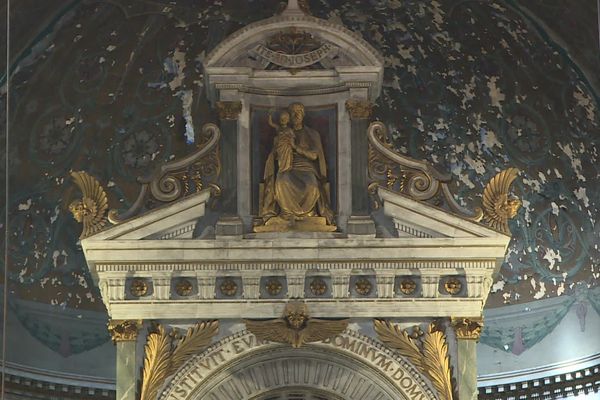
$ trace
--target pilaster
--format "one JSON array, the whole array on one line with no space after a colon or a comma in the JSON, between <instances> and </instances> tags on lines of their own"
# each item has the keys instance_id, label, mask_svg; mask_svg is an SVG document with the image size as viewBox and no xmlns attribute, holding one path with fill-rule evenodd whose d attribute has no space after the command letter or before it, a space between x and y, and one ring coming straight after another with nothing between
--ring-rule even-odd
<instances>
[{"instance_id":1,"label":"pilaster","mask_svg":"<svg viewBox=\"0 0 600 400\"><path fill-rule=\"evenodd\" d=\"M142 324L142 320L110 320L108 324L108 329L113 341L116 345L117 354L116 361L116 375L117 379L116 386L116 400L136 400L136 391L138 379L138 369L136 365L136 348L138 332Z\"/></svg>"},{"instance_id":2,"label":"pilaster","mask_svg":"<svg viewBox=\"0 0 600 400\"><path fill-rule=\"evenodd\" d=\"M368 163L368 148L367 131L372 112L373 105L369 100L358 98L351 98L345 103L351 122L351 172L352 180L351 185L352 213L349 219L347 228L348 234L365 235L371 235L375 234L375 227L374 223L369 216L369 197L366 189L368 185L367 179Z\"/></svg>"},{"instance_id":3,"label":"pilaster","mask_svg":"<svg viewBox=\"0 0 600 400\"><path fill-rule=\"evenodd\" d=\"M480 318L467 319L469 318L453 318L451 320L452 327L454 328L457 340L457 359L458 369L457 374L458 394L458 398L462 400L476 400L478 395L477 384L477 356L476 347L483 325L483 320Z\"/></svg>"},{"instance_id":4,"label":"pilaster","mask_svg":"<svg viewBox=\"0 0 600 400\"><path fill-rule=\"evenodd\" d=\"M237 179L238 121L239 115L242 109L242 104L238 101L218 101L216 104L220 120L220 126L222 134L221 143L221 158L222 162L221 181L223 191L222 200L222 208L225 214L237 215Z\"/></svg>"}]
</instances>

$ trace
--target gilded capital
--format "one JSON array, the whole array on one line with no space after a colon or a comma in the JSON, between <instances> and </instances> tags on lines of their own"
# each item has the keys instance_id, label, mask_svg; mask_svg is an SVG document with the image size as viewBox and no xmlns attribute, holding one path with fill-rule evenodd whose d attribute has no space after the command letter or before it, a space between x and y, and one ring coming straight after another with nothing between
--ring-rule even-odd
<instances>
[{"instance_id":1,"label":"gilded capital","mask_svg":"<svg viewBox=\"0 0 600 400\"><path fill-rule=\"evenodd\" d=\"M240 101L218 101L216 104L220 120L237 120L242 109L242 105Z\"/></svg>"},{"instance_id":2,"label":"gilded capital","mask_svg":"<svg viewBox=\"0 0 600 400\"><path fill-rule=\"evenodd\" d=\"M137 338L138 332L141 327L143 320L114 320L110 319L108 323L108 330L111 336L114 343L118 342L129 341L135 341Z\"/></svg>"},{"instance_id":3,"label":"gilded capital","mask_svg":"<svg viewBox=\"0 0 600 400\"><path fill-rule=\"evenodd\" d=\"M479 340L482 328L483 328L483 318L475 318L473 319L452 317L451 322L453 328L454 328L457 338L463 340Z\"/></svg>"},{"instance_id":4,"label":"gilded capital","mask_svg":"<svg viewBox=\"0 0 600 400\"><path fill-rule=\"evenodd\" d=\"M350 99L346 101L346 108L348 111L352 120L359 119L368 119L372 116L373 105L370 101L362 99Z\"/></svg>"}]
</instances>

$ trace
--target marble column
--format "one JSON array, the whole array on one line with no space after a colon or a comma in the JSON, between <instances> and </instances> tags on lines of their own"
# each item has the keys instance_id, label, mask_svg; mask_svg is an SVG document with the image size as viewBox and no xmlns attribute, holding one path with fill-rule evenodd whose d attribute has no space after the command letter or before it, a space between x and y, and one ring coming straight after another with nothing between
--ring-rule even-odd
<instances>
[{"instance_id":1,"label":"marble column","mask_svg":"<svg viewBox=\"0 0 600 400\"><path fill-rule=\"evenodd\" d=\"M136 364L136 350L138 331L142 324L142 320L109 320L108 329L116 346L117 353L116 362L116 375L117 379L116 386L116 400L137 400L136 390L138 383L138 368Z\"/></svg>"},{"instance_id":2,"label":"marble column","mask_svg":"<svg viewBox=\"0 0 600 400\"><path fill-rule=\"evenodd\" d=\"M457 340L457 361L458 369L457 373L458 397L461 400L476 400L478 396L477 381L477 357L476 348L480 335L483 324L482 319L452 318L452 325L455 331Z\"/></svg>"},{"instance_id":3,"label":"marble column","mask_svg":"<svg viewBox=\"0 0 600 400\"><path fill-rule=\"evenodd\" d=\"M216 104L220 120L220 126L222 134L220 147L222 164L221 173L221 179L222 195L220 201L223 214L217 222L215 229L216 237L229 236L240 236L243 232L243 223L239 216L238 203L238 122L239 116L242 110L242 103L239 101L219 101Z\"/></svg>"},{"instance_id":4,"label":"marble column","mask_svg":"<svg viewBox=\"0 0 600 400\"><path fill-rule=\"evenodd\" d=\"M221 208L225 214L232 216L237 215L237 157L238 135L238 118L242 108L241 102L237 101L220 101L216 103L220 121L220 126L222 134L221 141L221 155L222 165L221 172L222 198L221 200L222 204Z\"/></svg>"},{"instance_id":5,"label":"marble column","mask_svg":"<svg viewBox=\"0 0 600 400\"><path fill-rule=\"evenodd\" d=\"M349 114L351 121L351 172L352 180L351 184L352 212L348 222L348 227L347 229L349 234L371 235L375 233L375 226L369 215L369 197L367 189L368 185L368 146L367 131L372 113L372 103L365 99L353 98L346 101L346 108Z\"/></svg>"}]
</instances>

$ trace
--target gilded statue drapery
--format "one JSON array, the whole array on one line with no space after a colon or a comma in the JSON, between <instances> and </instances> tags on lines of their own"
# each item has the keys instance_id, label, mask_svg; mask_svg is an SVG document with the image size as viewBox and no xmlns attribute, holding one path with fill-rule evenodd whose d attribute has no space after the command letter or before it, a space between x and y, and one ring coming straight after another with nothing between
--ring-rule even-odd
<instances>
[{"instance_id":1,"label":"gilded statue drapery","mask_svg":"<svg viewBox=\"0 0 600 400\"><path fill-rule=\"evenodd\" d=\"M293 230L314 231L332 231L337 228L333 225L334 216L329 203L329 196L326 161L319 132L304 125L305 107L300 103L295 103L289 106L289 113L285 111L280 114L279 124L269 122L277 131L274 140L273 149L268 156L264 171L264 188L259 215L264 223L255 227L256 232ZM291 128L287 127L288 119L293 123Z\"/></svg>"}]
</instances>

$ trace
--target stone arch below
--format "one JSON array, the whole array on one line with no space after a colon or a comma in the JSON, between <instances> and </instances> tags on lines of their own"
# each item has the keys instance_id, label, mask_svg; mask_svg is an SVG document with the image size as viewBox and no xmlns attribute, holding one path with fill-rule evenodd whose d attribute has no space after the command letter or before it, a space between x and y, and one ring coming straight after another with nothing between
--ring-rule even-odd
<instances>
[{"instance_id":1,"label":"stone arch below","mask_svg":"<svg viewBox=\"0 0 600 400\"><path fill-rule=\"evenodd\" d=\"M244 331L223 339L192 359L176 374L160 396L160 400L266 400L272 394L274 399L287 399L295 392L304 394L305 399L340 400L429 400L437 399L427 381L405 360L376 341L352 331L347 331L329 340L294 349L289 346L260 341L249 332Z\"/></svg>"}]
</instances>

